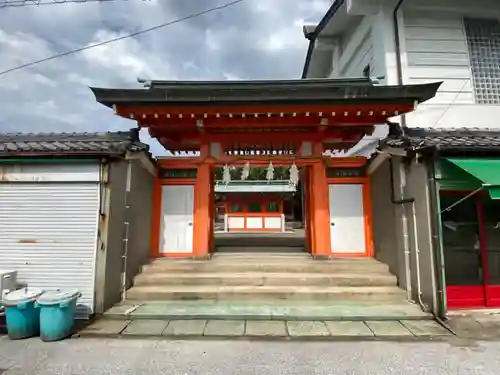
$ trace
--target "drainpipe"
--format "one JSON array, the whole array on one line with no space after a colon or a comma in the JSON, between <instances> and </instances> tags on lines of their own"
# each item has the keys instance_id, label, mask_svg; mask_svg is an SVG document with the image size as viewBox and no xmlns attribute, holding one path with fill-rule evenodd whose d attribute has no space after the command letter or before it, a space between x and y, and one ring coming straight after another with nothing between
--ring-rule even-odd
<instances>
[{"instance_id":1,"label":"drainpipe","mask_svg":"<svg viewBox=\"0 0 500 375\"><path fill-rule=\"evenodd\" d=\"M130 215L130 211L129 196L131 189L132 165L132 160L128 160L127 167L125 193L124 204L125 202L124 225L123 252L122 255L123 262L122 263L123 268L122 273L122 301L126 300L127 282L127 274L128 252L129 233Z\"/></svg>"},{"instance_id":2,"label":"drainpipe","mask_svg":"<svg viewBox=\"0 0 500 375\"><path fill-rule=\"evenodd\" d=\"M396 63L398 79L398 84L401 85L403 84L403 71L401 57L401 48L400 39L399 26L397 14L404 1L405 0L399 0L393 12L393 22L395 42L395 47ZM406 116L404 113L401 117L401 124L403 129L405 129L407 124L406 120Z\"/></svg>"},{"instance_id":3,"label":"drainpipe","mask_svg":"<svg viewBox=\"0 0 500 375\"><path fill-rule=\"evenodd\" d=\"M403 245L404 255L405 279L405 287L408 300L412 300L411 268L410 265L410 246L409 239L408 220L404 204L411 203L415 200L412 198L404 198L404 188L403 177L405 174L403 170L400 170L400 199L396 199L395 195L394 180L394 167L392 157L390 163L390 172L391 194L391 201L393 204L401 206L402 216Z\"/></svg>"},{"instance_id":4,"label":"drainpipe","mask_svg":"<svg viewBox=\"0 0 500 375\"><path fill-rule=\"evenodd\" d=\"M419 258L420 252L418 238L417 218L416 213L416 206L414 200L411 205L412 209L413 227L414 234L415 254L416 271L417 285L417 301L424 312L428 309L428 305L425 304L422 299L421 282L420 265Z\"/></svg>"},{"instance_id":5,"label":"drainpipe","mask_svg":"<svg viewBox=\"0 0 500 375\"><path fill-rule=\"evenodd\" d=\"M413 230L416 268L417 288L417 302L424 312L429 308L422 300L421 281L419 258L419 252L420 254L418 239L418 235L415 200L414 198L404 198L406 183L406 171L403 162L400 163L400 199L395 199L394 182L394 171L392 162L391 160L390 168L391 190L391 203L403 206L402 207L402 220L404 256L405 271L406 285L407 299L412 300L411 266L411 254L409 236L408 216L404 204L411 204L411 209L413 224Z\"/></svg>"},{"instance_id":6,"label":"drainpipe","mask_svg":"<svg viewBox=\"0 0 500 375\"><path fill-rule=\"evenodd\" d=\"M438 289L437 293L438 295L439 307L437 311L437 316L442 319L446 318L446 309L444 303L446 298L445 291L444 274L445 270L443 249L442 248L440 238L440 220L437 219L441 215L438 203L439 195L438 195L435 164L437 159L435 152L434 154L431 163L428 163L428 181L430 200L430 213L432 233L432 247L433 255L436 264L437 282Z\"/></svg>"}]
</instances>

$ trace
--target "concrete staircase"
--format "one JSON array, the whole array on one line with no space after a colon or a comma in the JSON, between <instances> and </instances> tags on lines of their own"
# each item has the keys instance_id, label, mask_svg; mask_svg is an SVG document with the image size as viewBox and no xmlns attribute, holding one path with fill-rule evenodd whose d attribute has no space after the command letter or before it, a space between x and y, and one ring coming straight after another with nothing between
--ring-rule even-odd
<instances>
[{"instance_id":1,"label":"concrete staircase","mask_svg":"<svg viewBox=\"0 0 500 375\"><path fill-rule=\"evenodd\" d=\"M297 230L293 232L275 233L217 233L215 236L215 245L218 253L243 253L247 254L254 253L305 253L305 235L303 230Z\"/></svg>"},{"instance_id":2,"label":"concrete staircase","mask_svg":"<svg viewBox=\"0 0 500 375\"><path fill-rule=\"evenodd\" d=\"M127 292L127 300L132 302L176 300L193 301L197 300L256 301L303 301L334 302L353 301L379 303L405 303L405 296L403 291L396 286L396 278L389 273L387 266L373 259L354 258L325 261L314 260L306 253L281 253L277 254L263 253L218 253L209 261L159 259L144 267L143 272L135 278L134 286Z\"/></svg>"}]
</instances>

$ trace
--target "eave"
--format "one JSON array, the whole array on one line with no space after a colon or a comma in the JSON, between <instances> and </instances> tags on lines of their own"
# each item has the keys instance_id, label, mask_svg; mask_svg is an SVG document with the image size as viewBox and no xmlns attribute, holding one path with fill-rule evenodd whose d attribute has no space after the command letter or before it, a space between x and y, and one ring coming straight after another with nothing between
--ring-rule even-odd
<instances>
[{"instance_id":1,"label":"eave","mask_svg":"<svg viewBox=\"0 0 500 375\"><path fill-rule=\"evenodd\" d=\"M417 105L433 97L441 83L401 86L374 86L369 79L328 79L310 80L211 82L175 81L153 81L149 89L112 89L92 88L98 102L114 109L115 114L125 118L137 120L139 127L148 128L151 136L157 138L166 148L176 151L197 151L201 144L209 142L224 143L225 149L254 150L274 149L295 151L302 141L320 142L332 149L345 149L355 144L366 134L372 134L374 124L382 124L392 117L413 111Z\"/></svg>"},{"instance_id":2,"label":"eave","mask_svg":"<svg viewBox=\"0 0 500 375\"><path fill-rule=\"evenodd\" d=\"M108 107L119 106L170 106L174 107L187 106L232 106L244 104L246 106L280 105L284 106L322 104L336 105L371 103L398 103L410 101L420 103L432 98L435 94L441 83L435 83L419 85L395 86L374 86L369 79L332 79L277 81L206 82L170 82L152 81L150 89L117 89L91 88L98 102Z\"/></svg>"}]
</instances>

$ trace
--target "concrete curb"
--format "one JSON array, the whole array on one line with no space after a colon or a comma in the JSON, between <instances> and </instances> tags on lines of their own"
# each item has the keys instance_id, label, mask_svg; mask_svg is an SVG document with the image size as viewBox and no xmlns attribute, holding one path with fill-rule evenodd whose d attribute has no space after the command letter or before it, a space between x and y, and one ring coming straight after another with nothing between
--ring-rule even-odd
<instances>
[{"instance_id":1,"label":"concrete curb","mask_svg":"<svg viewBox=\"0 0 500 375\"><path fill-rule=\"evenodd\" d=\"M178 341L183 340L224 340L247 341L280 341L284 342L291 341L306 341L310 342L319 341L352 342L375 341L398 342L441 342L447 342L454 336L260 336L242 335L238 336L226 335L151 335L129 334L106 334L82 332L71 335L71 339L81 339L92 338L113 339L134 340L138 339L161 340L174 340Z\"/></svg>"}]
</instances>

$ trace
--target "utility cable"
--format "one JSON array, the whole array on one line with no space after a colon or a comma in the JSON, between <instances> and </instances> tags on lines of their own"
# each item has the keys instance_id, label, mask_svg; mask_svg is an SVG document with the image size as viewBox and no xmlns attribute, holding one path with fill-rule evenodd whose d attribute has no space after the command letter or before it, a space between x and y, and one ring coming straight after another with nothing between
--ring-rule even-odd
<instances>
[{"instance_id":1,"label":"utility cable","mask_svg":"<svg viewBox=\"0 0 500 375\"><path fill-rule=\"evenodd\" d=\"M106 3L118 1L119 0L50 0L52 1L46 0L47 1L41 0L0 0L0 9L7 8L19 8L29 6L60 5L74 3L80 4L89 3L93 3L97 2L102 3ZM143 2L148 1L152 1L150 0L142 0ZM126 2L129 0L122 0Z\"/></svg>"},{"instance_id":2,"label":"utility cable","mask_svg":"<svg viewBox=\"0 0 500 375\"><path fill-rule=\"evenodd\" d=\"M175 24L192 19L197 17L233 6L244 1L245 0L235 0L228 3L207 9L206 10L177 19L129 34L114 38L101 42L89 45L57 54L38 60L16 66L0 72L0 76L8 73L29 67L48 61L77 53L97 47L105 45L129 38L144 34L149 32Z\"/></svg>"}]
</instances>

